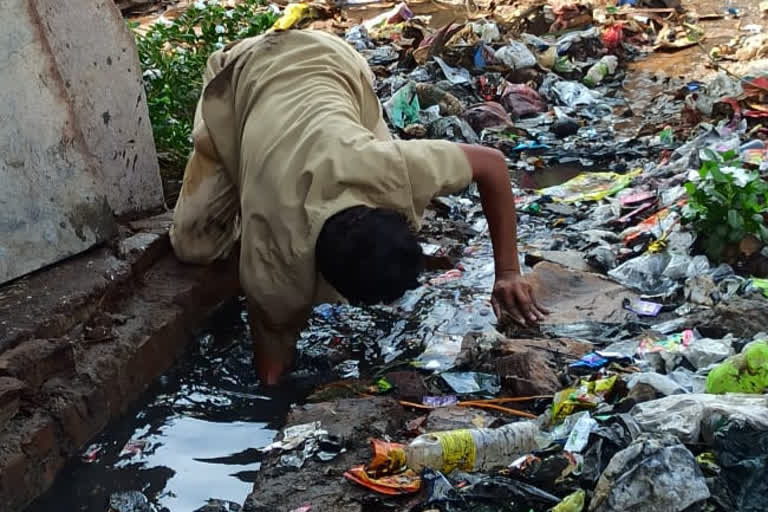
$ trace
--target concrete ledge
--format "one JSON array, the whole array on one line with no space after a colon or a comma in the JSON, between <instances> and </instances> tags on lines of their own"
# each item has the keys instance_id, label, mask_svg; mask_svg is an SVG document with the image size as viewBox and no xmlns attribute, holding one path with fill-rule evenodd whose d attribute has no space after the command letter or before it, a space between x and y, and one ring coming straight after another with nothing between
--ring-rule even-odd
<instances>
[{"instance_id":1,"label":"concrete ledge","mask_svg":"<svg viewBox=\"0 0 768 512\"><path fill-rule=\"evenodd\" d=\"M50 486L62 466L111 420L119 416L148 386L180 356L194 331L214 308L239 292L236 259L208 267L187 266L175 261L165 231L169 217L163 216L124 227L122 236L108 248L97 249L0 288L0 512L20 510Z\"/></svg>"}]
</instances>

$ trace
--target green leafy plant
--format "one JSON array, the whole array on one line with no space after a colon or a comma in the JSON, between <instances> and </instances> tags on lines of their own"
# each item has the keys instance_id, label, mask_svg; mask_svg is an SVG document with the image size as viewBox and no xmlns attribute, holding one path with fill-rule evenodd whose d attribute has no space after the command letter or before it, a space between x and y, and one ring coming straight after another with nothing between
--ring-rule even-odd
<instances>
[{"instance_id":1,"label":"green leafy plant","mask_svg":"<svg viewBox=\"0 0 768 512\"><path fill-rule=\"evenodd\" d=\"M221 6L216 0L200 1L196 2L174 20L160 19L145 31L136 24L129 24L135 34L155 141L165 175L181 176L192 146L191 136L195 111L203 83L203 74L208 57L215 51L220 49L230 42L262 33L273 25L278 16L275 12L264 7L264 0L243 0L232 9Z\"/></svg>"},{"instance_id":2,"label":"green leafy plant","mask_svg":"<svg viewBox=\"0 0 768 512\"><path fill-rule=\"evenodd\" d=\"M709 258L715 261L719 261L726 245L739 243L746 235L752 235L763 242L768 244L768 228L765 221L768 216L768 183L756 172L752 172L742 168L737 153L730 151L719 155L713 152L709 152L699 171L700 180L696 182L688 182L684 184L688 197L688 202L683 211L683 222L691 224L700 237L701 246Z\"/></svg>"}]
</instances>

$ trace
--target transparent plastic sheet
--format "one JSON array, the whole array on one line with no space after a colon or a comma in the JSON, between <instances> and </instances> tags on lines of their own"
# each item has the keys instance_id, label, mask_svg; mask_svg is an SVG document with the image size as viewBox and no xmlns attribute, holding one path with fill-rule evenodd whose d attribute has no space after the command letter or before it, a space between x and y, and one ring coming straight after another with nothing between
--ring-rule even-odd
<instances>
[{"instance_id":1,"label":"transparent plastic sheet","mask_svg":"<svg viewBox=\"0 0 768 512\"><path fill-rule=\"evenodd\" d=\"M704 420L716 416L725 418L734 417L743 418L758 429L768 429L768 396L739 394L730 394L721 396L709 394L684 394L669 396L659 399L635 405L630 413L643 431L658 435L668 434L677 437L682 442L688 444L697 443L702 435L705 442L712 437L712 432L707 430Z\"/></svg>"},{"instance_id":2,"label":"transparent plastic sheet","mask_svg":"<svg viewBox=\"0 0 768 512\"><path fill-rule=\"evenodd\" d=\"M681 254L671 254L667 252L660 253L645 253L628 261L608 272L608 276L623 285L650 296L660 296L672 294L680 285L679 280L704 273L709 270L709 260L704 256L698 256L692 257Z\"/></svg>"}]
</instances>

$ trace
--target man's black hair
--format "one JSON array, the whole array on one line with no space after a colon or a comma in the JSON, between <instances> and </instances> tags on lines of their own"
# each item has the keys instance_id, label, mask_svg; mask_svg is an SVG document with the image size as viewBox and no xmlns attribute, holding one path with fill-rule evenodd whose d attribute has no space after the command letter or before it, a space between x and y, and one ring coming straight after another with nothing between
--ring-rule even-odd
<instances>
[{"instance_id":1,"label":"man's black hair","mask_svg":"<svg viewBox=\"0 0 768 512\"><path fill-rule=\"evenodd\" d=\"M318 270L331 285L351 303L374 304L391 302L399 298L408 290L418 287L418 278L424 267L422 250L405 217L394 210L359 206L344 210L334 215L325 222L316 244L316 260Z\"/></svg>"}]
</instances>

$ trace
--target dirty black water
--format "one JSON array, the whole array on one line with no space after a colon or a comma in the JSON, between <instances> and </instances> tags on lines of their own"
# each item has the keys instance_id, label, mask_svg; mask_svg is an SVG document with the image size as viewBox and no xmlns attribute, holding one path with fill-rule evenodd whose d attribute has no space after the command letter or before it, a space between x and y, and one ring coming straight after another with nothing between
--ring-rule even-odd
<instances>
[{"instance_id":1,"label":"dirty black water","mask_svg":"<svg viewBox=\"0 0 768 512\"><path fill-rule=\"evenodd\" d=\"M37 500L28 510L32 512L57 510L78 511L106 511L109 495L114 492L134 490L142 491L160 510L164 507L171 511L193 511L204 505L210 497L241 503L251 490L253 474L259 470L261 454L257 450L273 440L290 404L298 398L282 391L262 392L252 374L247 328L242 306L237 300L217 312L184 359L152 385L140 402L121 419L113 423L87 447L83 459L72 461L49 492Z\"/></svg>"}]
</instances>

